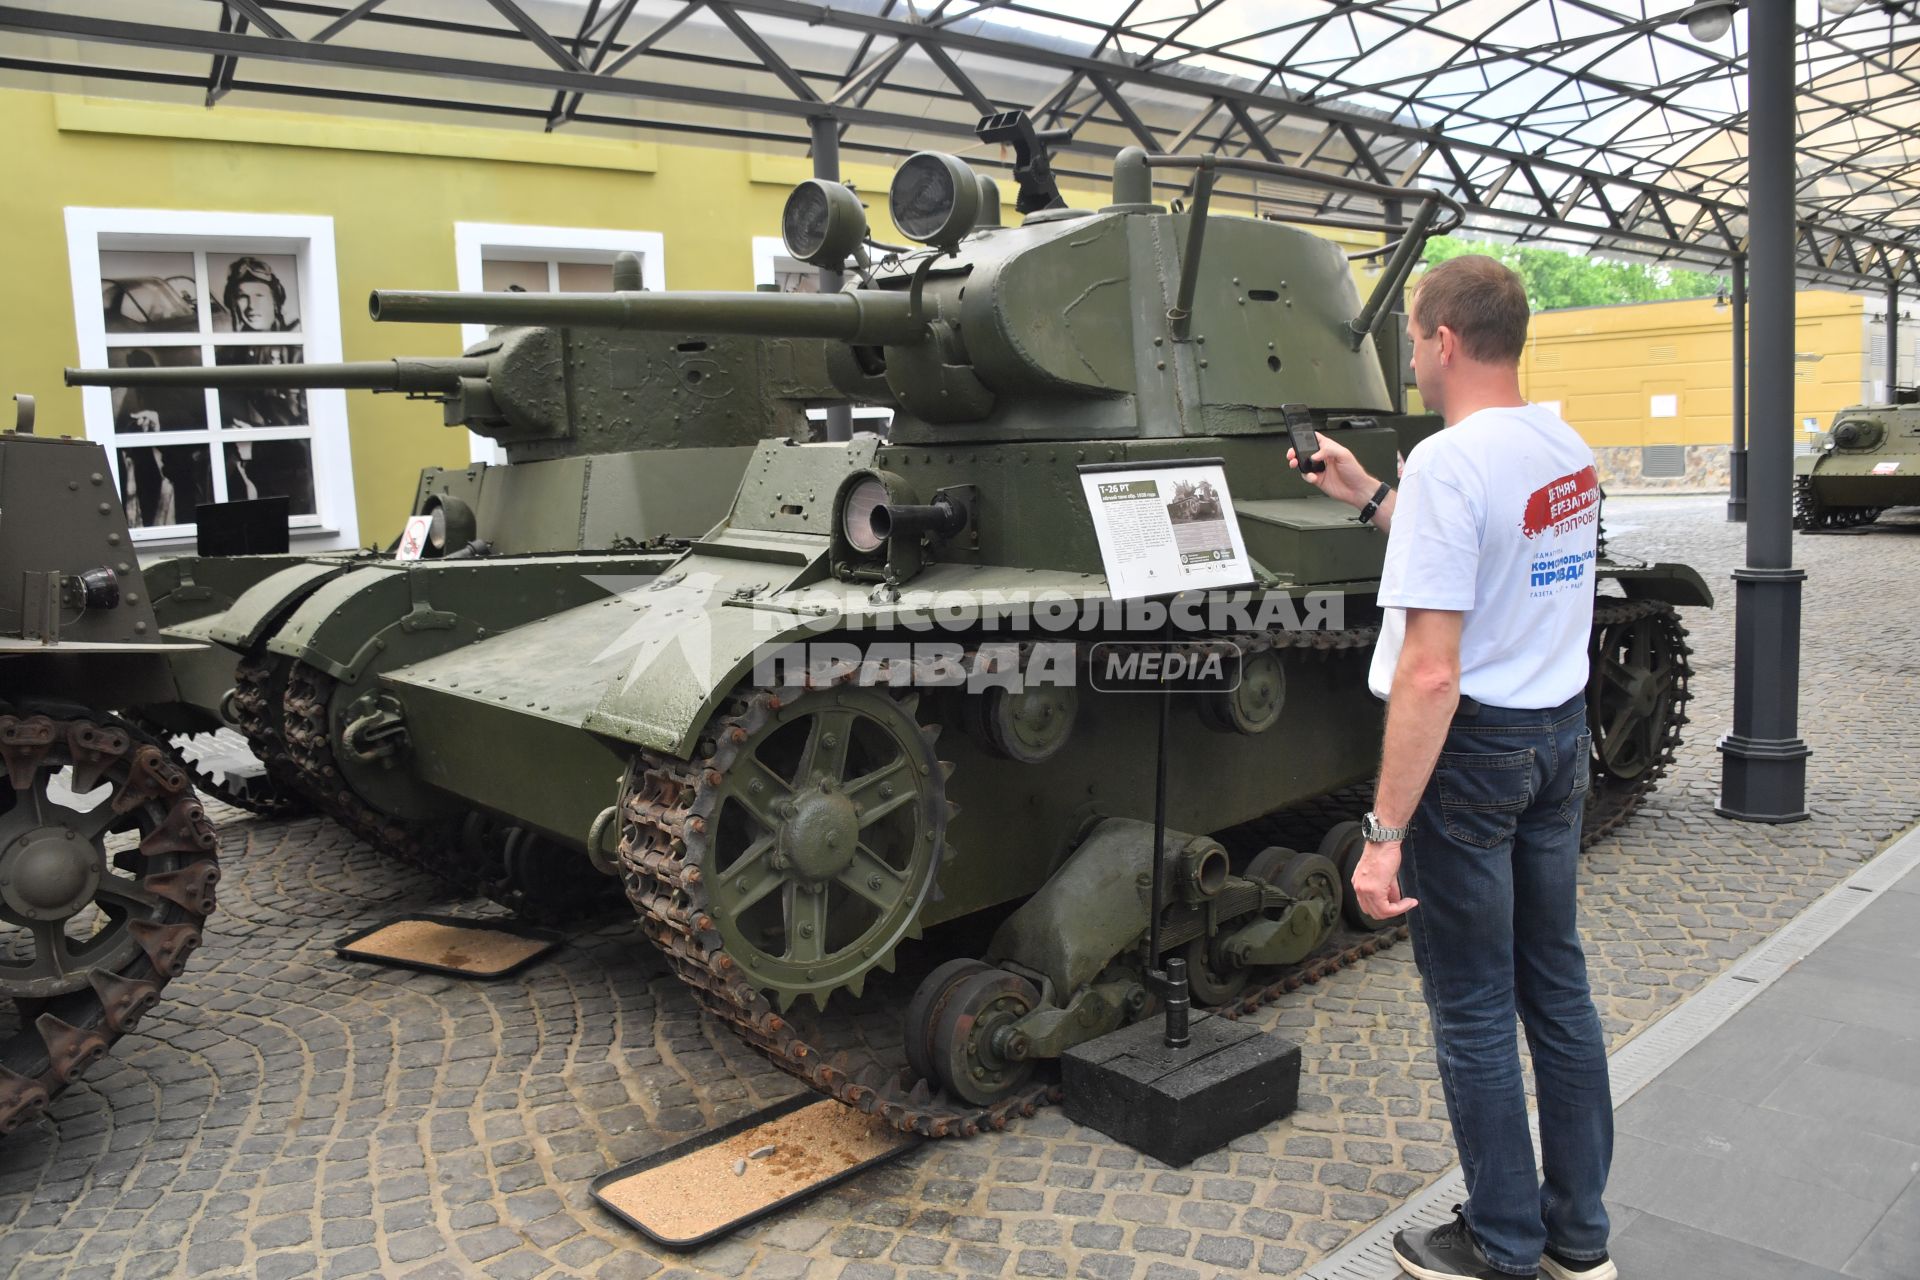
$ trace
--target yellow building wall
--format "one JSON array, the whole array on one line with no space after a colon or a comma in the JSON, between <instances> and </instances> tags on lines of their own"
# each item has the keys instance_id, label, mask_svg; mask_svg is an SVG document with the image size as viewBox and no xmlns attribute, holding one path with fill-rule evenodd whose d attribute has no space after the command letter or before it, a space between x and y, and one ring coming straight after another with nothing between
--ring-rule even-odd
<instances>
[{"instance_id":1,"label":"yellow building wall","mask_svg":"<svg viewBox=\"0 0 1920 1280\"><path fill-rule=\"evenodd\" d=\"M323 215L333 219L344 360L459 353L461 339L455 326L375 325L363 302L374 287L455 289L454 223L461 221L657 231L663 235L666 282L673 289L751 289L753 235L777 234L781 207L793 182L809 174L807 161L721 149L229 108L211 112L177 106L0 89L0 137L8 138L9 181L0 185L0 253L13 304L0 313L0 390L35 395L43 431L82 434L80 392L61 385L61 368L79 363L63 212L69 206ZM411 506L420 467L466 465L467 435L441 427L436 409L397 396L347 392L360 541L384 541L396 532ZM899 241L884 210L888 168L851 163L844 176L869 196L876 238ZM1075 192L1073 204L1105 203L1103 193Z\"/></svg>"},{"instance_id":2,"label":"yellow building wall","mask_svg":"<svg viewBox=\"0 0 1920 1280\"><path fill-rule=\"evenodd\" d=\"M1560 401L1562 416L1597 449L1669 445L1725 446L1731 441L1731 309L1717 310L1711 298L1539 312L1533 316L1522 366L1522 389L1531 401ZM1839 409L1861 401L1868 360L1865 298L1836 292L1804 291L1797 296L1795 351L1822 359L1795 363L1795 433L1808 418L1824 426ZM1651 413L1653 396L1677 396L1677 416L1655 418ZM1749 405L1749 424L1755 419L1755 406Z\"/></svg>"},{"instance_id":3,"label":"yellow building wall","mask_svg":"<svg viewBox=\"0 0 1920 1280\"><path fill-rule=\"evenodd\" d=\"M0 89L0 137L8 138L8 182L0 185L0 253L13 304L0 313L0 390L37 396L43 431L82 434L80 393L61 384L60 370L79 362L63 213L68 206L322 215L333 219L343 360L459 353L457 326L375 325L363 301L373 288L455 289L454 224L460 221L654 231L663 235L665 277L671 290L753 288L751 237L778 233L780 209L792 184L810 175L808 160L718 148L227 107L209 111L197 107ZM396 533L410 508L419 468L467 464L467 435L441 427L436 409L393 395L347 392L359 542L384 542ZM848 162L842 175L867 197L875 238L900 243L885 211L891 166ZM1110 200L1107 191L1069 191L1065 198L1077 207L1099 207ZM1379 236L1331 234L1348 247L1378 244ZM1002 185L1003 219L1016 222L1011 183ZM1354 267L1362 292L1370 287L1375 260Z\"/></svg>"}]
</instances>

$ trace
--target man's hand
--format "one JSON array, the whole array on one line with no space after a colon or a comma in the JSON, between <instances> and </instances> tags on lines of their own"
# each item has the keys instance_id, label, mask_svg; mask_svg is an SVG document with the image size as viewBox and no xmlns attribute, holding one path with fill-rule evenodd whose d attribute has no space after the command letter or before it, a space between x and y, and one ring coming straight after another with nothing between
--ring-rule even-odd
<instances>
[{"instance_id":1,"label":"man's hand","mask_svg":"<svg viewBox=\"0 0 1920 1280\"><path fill-rule=\"evenodd\" d=\"M1350 450L1325 434L1320 434L1316 457L1325 464L1325 469L1317 472L1301 472L1303 478L1329 495L1357 509L1362 508L1378 490L1380 482L1368 474ZM1298 459L1294 450L1289 448L1287 456L1289 465L1298 468Z\"/></svg>"},{"instance_id":2,"label":"man's hand","mask_svg":"<svg viewBox=\"0 0 1920 1280\"><path fill-rule=\"evenodd\" d=\"M150 410L137 410L128 416L134 430L144 432L157 432L162 429L160 420L157 412Z\"/></svg>"},{"instance_id":3,"label":"man's hand","mask_svg":"<svg viewBox=\"0 0 1920 1280\"><path fill-rule=\"evenodd\" d=\"M1352 887L1359 905L1366 914L1377 919L1385 919L1401 915L1418 905L1418 899L1402 898L1398 877L1403 848L1398 841L1390 843L1367 843L1353 874Z\"/></svg>"}]
</instances>

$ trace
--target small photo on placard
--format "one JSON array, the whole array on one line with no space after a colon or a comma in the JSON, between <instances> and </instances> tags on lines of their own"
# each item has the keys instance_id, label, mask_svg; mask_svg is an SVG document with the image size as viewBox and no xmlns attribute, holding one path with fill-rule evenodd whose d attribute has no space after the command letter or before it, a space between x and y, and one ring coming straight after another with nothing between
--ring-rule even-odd
<instances>
[{"instance_id":1,"label":"small photo on placard","mask_svg":"<svg viewBox=\"0 0 1920 1280\"><path fill-rule=\"evenodd\" d=\"M1179 462L1119 470L1097 469L1082 471L1081 478L1113 599L1129 599L1191 590L1243 586L1253 582L1251 566L1233 510L1223 467L1215 462Z\"/></svg>"}]
</instances>

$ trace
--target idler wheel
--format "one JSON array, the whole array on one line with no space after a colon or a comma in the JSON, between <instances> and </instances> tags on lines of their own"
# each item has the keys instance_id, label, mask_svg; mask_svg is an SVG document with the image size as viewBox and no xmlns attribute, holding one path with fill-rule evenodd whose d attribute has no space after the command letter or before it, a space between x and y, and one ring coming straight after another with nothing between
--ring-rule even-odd
<instances>
[{"instance_id":1,"label":"idler wheel","mask_svg":"<svg viewBox=\"0 0 1920 1280\"><path fill-rule=\"evenodd\" d=\"M1037 1006L1040 994L1026 979L1005 970L990 969L961 980L946 1001L934 1032L934 1065L937 1078L950 1094L974 1105L987 1105L1019 1088L1031 1074L1036 1063L1026 1055L1025 1039L1013 1026Z\"/></svg>"}]
</instances>

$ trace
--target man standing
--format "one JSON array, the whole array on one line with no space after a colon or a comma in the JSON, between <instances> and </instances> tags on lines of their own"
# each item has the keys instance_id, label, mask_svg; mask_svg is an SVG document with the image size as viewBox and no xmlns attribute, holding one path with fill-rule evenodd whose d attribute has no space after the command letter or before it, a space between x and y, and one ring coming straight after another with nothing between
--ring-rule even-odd
<instances>
[{"instance_id":1,"label":"man standing","mask_svg":"<svg viewBox=\"0 0 1920 1280\"><path fill-rule=\"evenodd\" d=\"M1557 415L1523 400L1516 371L1530 316L1522 282L1487 256L1464 256L1429 269L1412 300L1413 371L1425 404L1446 426L1411 451L1397 493L1365 472L1346 448L1323 436L1325 470L1305 477L1390 534L1378 600L1385 613L1369 684L1389 705L1380 778L1352 888L1367 913L1382 918L1406 913L1433 1027L1437 1062L1469 1195L1450 1224L1396 1235L1395 1257L1420 1280L1549 1276L1556 1280L1615 1280L1602 1197L1612 1153L1612 1113L1604 1040L1589 988L1575 914L1578 853L1591 743L1584 716L1599 495L1591 450ZM1515 1030L1518 1014L1530 1044L1537 1088L1545 1182L1536 1173Z\"/></svg>"}]
</instances>

